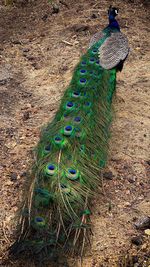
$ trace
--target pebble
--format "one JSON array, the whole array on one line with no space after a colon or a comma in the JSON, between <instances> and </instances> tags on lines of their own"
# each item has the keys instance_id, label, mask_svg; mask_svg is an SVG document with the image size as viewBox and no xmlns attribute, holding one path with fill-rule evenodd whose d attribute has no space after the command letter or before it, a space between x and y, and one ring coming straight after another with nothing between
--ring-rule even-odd
<instances>
[{"instance_id":1,"label":"pebble","mask_svg":"<svg viewBox=\"0 0 150 267\"><path fill-rule=\"evenodd\" d=\"M56 5L53 5L52 15L53 14L55 14L59 13L60 10L58 5L54 4Z\"/></svg>"},{"instance_id":2,"label":"pebble","mask_svg":"<svg viewBox=\"0 0 150 267\"><path fill-rule=\"evenodd\" d=\"M35 57L28 55L25 57L30 61L36 60L35 59Z\"/></svg>"},{"instance_id":3,"label":"pebble","mask_svg":"<svg viewBox=\"0 0 150 267\"><path fill-rule=\"evenodd\" d=\"M22 50L24 53L29 52L29 49L27 48L23 48Z\"/></svg>"},{"instance_id":4,"label":"pebble","mask_svg":"<svg viewBox=\"0 0 150 267\"><path fill-rule=\"evenodd\" d=\"M16 39L10 41L14 44L20 44L21 46L21 41L20 41Z\"/></svg>"},{"instance_id":5,"label":"pebble","mask_svg":"<svg viewBox=\"0 0 150 267\"><path fill-rule=\"evenodd\" d=\"M8 79L2 79L4 80L0 80L0 85L4 85L7 84Z\"/></svg>"},{"instance_id":6,"label":"pebble","mask_svg":"<svg viewBox=\"0 0 150 267\"><path fill-rule=\"evenodd\" d=\"M39 64L35 62L31 64L33 65L32 66L37 70L41 68Z\"/></svg>"},{"instance_id":7,"label":"pebble","mask_svg":"<svg viewBox=\"0 0 150 267\"><path fill-rule=\"evenodd\" d=\"M113 173L110 171L108 172L103 173L103 177L108 180L112 180L113 178Z\"/></svg>"},{"instance_id":8,"label":"pebble","mask_svg":"<svg viewBox=\"0 0 150 267\"><path fill-rule=\"evenodd\" d=\"M25 121L29 119L30 118L30 114L29 111L25 111L23 115L23 120Z\"/></svg>"},{"instance_id":9,"label":"pebble","mask_svg":"<svg viewBox=\"0 0 150 267\"><path fill-rule=\"evenodd\" d=\"M136 263L132 266L135 267L140 267L142 266L138 263Z\"/></svg>"},{"instance_id":10,"label":"pebble","mask_svg":"<svg viewBox=\"0 0 150 267\"><path fill-rule=\"evenodd\" d=\"M134 236L133 238L132 236L131 242L135 245L140 246L138 245L142 245L143 241L141 236Z\"/></svg>"},{"instance_id":11,"label":"pebble","mask_svg":"<svg viewBox=\"0 0 150 267\"><path fill-rule=\"evenodd\" d=\"M80 32L84 31L89 30L89 26L88 25L78 24L73 26L74 31L79 32Z\"/></svg>"},{"instance_id":12,"label":"pebble","mask_svg":"<svg viewBox=\"0 0 150 267\"><path fill-rule=\"evenodd\" d=\"M42 15L42 20L45 21L47 20L48 16L46 13L43 17Z\"/></svg>"},{"instance_id":13,"label":"pebble","mask_svg":"<svg viewBox=\"0 0 150 267\"><path fill-rule=\"evenodd\" d=\"M135 179L134 178L130 178L127 180L131 183L134 183L135 181Z\"/></svg>"},{"instance_id":14,"label":"pebble","mask_svg":"<svg viewBox=\"0 0 150 267\"><path fill-rule=\"evenodd\" d=\"M146 233L144 234L148 234L146 235L150 236L150 229L146 229L144 232Z\"/></svg>"},{"instance_id":15,"label":"pebble","mask_svg":"<svg viewBox=\"0 0 150 267\"><path fill-rule=\"evenodd\" d=\"M150 160L147 160L146 162L149 166L150 164Z\"/></svg>"},{"instance_id":16,"label":"pebble","mask_svg":"<svg viewBox=\"0 0 150 267\"><path fill-rule=\"evenodd\" d=\"M139 256L135 255L133 256L132 257L132 262L134 263L138 263L138 257Z\"/></svg>"},{"instance_id":17,"label":"pebble","mask_svg":"<svg viewBox=\"0 0 150 267\"><path fill-rule=\"evenodd\" d=\"M11 173L10 178L11 181L16 181L17 179L17 174L15 173Z\"/></svg>"},{"instance_id":18,"label":"pebble","mask_svg":"<svg viewBox=\"0 0 150 267\"><path fill-rule=\"evenodd\" d=\"M97 16L94 12L91 16L92 19L96 19L97 17Z\"/></svg>"},{"instance_id":19,"label":"pebble","mask_svg":"<svg viewBox=\"0 0 150 267\"><path fill-rule=\"evenodd\" d=\"M144 230L148 228L150 228L150 217L148 216L144 216L140 218L134 223L136 224L134 224L136 228L140 230Z\"/></svg>"},{"instance_id":20,"label":"pebble","mask_svg":"<svg viewBox=\"0 0 150 267\"><path fill-rule=\"evenodd\" d=\"M27 176L27 172L25 171L22 173L21 173L20 177L26 177Z\"/></svg>"}]
</instances>

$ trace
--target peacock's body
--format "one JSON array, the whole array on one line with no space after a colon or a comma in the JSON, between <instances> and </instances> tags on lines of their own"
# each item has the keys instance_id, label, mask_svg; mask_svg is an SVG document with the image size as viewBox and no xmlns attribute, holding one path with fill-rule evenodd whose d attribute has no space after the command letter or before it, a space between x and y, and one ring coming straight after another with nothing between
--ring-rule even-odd
<instances>
[{"instance_id":1,"label":"peacock's body","mask_svg":"<svg viewBox=\"0 0 150 267\"><path fill-rule=\"evenodd\" d=\"M36 162L33 170L31 183L20 220L20 234L18 239L12 247L14 253L21 254L25 251L30 254L36 255L40 260L49 257L61 250L73 250L82 254L85 242L88 238L88 231L90 228L90 201L100 182L100 169L104 167L107 159L109 129L112 117L111 106L112 98L116 82L116 71L118 66L122 66L125 59L128 53L128 47L126 38L120 31L119 25L115 19L118 9L109 7L109 25L102 32L95 35L91 40L89 48L76 67L71 81L65 93L58 111L54 119L43 131L36 152Z\"/></svg>"}]
</instances>

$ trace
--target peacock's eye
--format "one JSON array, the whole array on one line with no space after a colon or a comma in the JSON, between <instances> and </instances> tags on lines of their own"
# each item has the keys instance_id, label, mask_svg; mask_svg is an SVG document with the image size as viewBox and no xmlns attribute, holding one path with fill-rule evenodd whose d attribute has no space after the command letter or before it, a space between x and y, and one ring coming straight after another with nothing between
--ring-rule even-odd
<instances>
[{"instance_id":1,"label":"peacock's eye","mask_svg":"<svg viewBox=\"0 0 150 267\"><path fill-rule=\"evenodd\" d=\"M61 141L63 139L61 137L57 136L56 138L55 136L55 141Z\"/></svg>"},{"instance_id":2,"label":"peacock's eye","mask_svg":"<svg viewBox=\"0 0 150 267\"><path fill-rule=\"evenodd\" d=\"M81 117L78 116L74 118L75 123L76 122L80 122L81 121Z\"/></svg>"},{"instance_id":3,"label":"peacock's eye","mask_svg":"<svg viewBox=\"0 0 150 267\"><path fill-rule=\"evenodd\" d=\"M69 173L73 175L76 174L76 170L72 169L73 170L69 170Z\"/></svg>"},{"instance_id":4,"label":"peacock's eye","mask_svg":"<svg viewBox=\"0 0 150 267\"><path fill-rule=\"evenodd\" d=\"M68 102L67 105L67 107L73 107L73 103L72 102Z\"/></svg>"},{"instance_id":5,"label":"peacock's eye","mask_svg":"<svg viewBox=\"0 0 150 267\"><path fill-rule=\"evenodd\" d=\"M43 218L39 217L36 217L35 220L36 222L40 222L39 223L44 221Z\"/></svg>"},{"instance_id":6,"label":"peacock's eye","mask_svg":"<svg viewBox=\"0 0 150 267\"><path fill-rule=\"evenodd\" d=\"M51 164L47 164L46 168L45 169L46 174L52 176L55 174L56 174L57 169L55 165Z\"/></svg>"},{"instance_id":7,"label":"peacock's eye","mask_svg":"<svg viewBox=\"0 0 150 267\"><path fill-rule=\"evenodd\" d=\"M73 92L72 96L75 97L79 97L80 95L80 93L76 91L74 92Z\"/></svg>"},{"instance_id":8,"label":"peacock's eye","mask_svg":"<svg viewBox=\"0 0 150 267\"><path fill-rule=\"evenodd\" d=\"M67 131L72 131L72 126L66 126L65 129Z\"/></svg>"},{"instance_id":9,"label":"peacock's eye","mask_svg":"<svg viewBox=\"0 0 150 267\"><path fill-rule=\"evenodd\" d=\"M45 151L48 152L51 150L51 146L50 145L46 145L45 147Z\"/></svg>"},{"instance_id":10,"label":"peacock's eye","mask_svg":"<svg viewBox=\"0 0 150 267\"><path fill-rule=\"evenodd\" d=\"M79 177L79 171L73 168L74 169L70 168L66 171L66 177L72 180L77 180Z\"/></svg>"},{"instance_id":11,"label":"peacock's eye","mask_svg":"<svg viewBox=\"0 0 150 267\"><path fill-rule=\"evenodd\" d=\"M49 164L48 169L52 171L55 170L55 166L54 165L50 165Z\"/></svg>"},{"instance_id":12,"label":"peacock's eye","mask_svg":"<svg viewBox=\"0 0 150 267\"><path fill-rule=\"evenodd\" d=\"M87 72L85 71L87 70L84 69L80 70L81 75L82 74L85 74Z\"/></svg>"},{"instance_id":13,"label":"peacock's eye","mask_svg":"<svg viewBox=\"0 0 150 267\"><path fill-rule=\"evenodd\" d=\"M80 81L81 84L85 84L86 83L86 79L85 78L81 78Z\"/></svg>"},{"instance_id":14,"label":"peacock's eye","mask_svg":"<svg viewBox=\"0 0 150 267\"><path fill-rule=\"evenodd\" d=\"M86 61L82 61L81 63L83 66L86 65Z\"/></svg>"},{"instance_id":15,"label":"peacock's eye","mask_svg":"<svg viewBox=\"0 0 150 267\"><path fill-rule=\"evenodd\" d=\"M96 49L93 49L92 53L93 51L93 53L97 53L98 49L94 48Z\"/></svg>"},{"instance_id":16,"label":"peacock's eye","mask_svg":"<svg viewBox=\"0 0 150 267\"><path fill-rule=\"evenodd\" d=\"M90 58L89 62L90 61L92 63L96 60L94 58Z\"/></svg>"}]
</instances>

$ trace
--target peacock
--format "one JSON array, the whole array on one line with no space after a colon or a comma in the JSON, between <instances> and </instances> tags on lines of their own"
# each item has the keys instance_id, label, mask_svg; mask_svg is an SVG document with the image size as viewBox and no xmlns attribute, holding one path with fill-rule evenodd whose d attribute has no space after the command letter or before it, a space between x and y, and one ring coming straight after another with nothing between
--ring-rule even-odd
<instances>
[{"instance_id":1,"label":"peacock","mask_svg":"<svg viewBox=\"0 0 150 267\"><path fill-rule=\"evenodd\" d=\"M92 200L101 182L101 171L105 166L107 161L108 147L108 142L110 134L110 127L112 119L112 99L116 84L116 71L122 70L124 62L128 55L129 49L127 37L121 32L116 17L118 13L118 8L110 6L108 12L109 24L104 30L95 34L91 39L88 50L81 58L75 69L70 83L64 94L59 108L53 120L42 130L39 142L35 150L36 154L36 158L29 181L29 185L19 220L18 239L11 247L10 252L18 256L31 256L40 262L51 259L63 253L72 253L83 255L84 248L90 242L91 228L90 216L92 211Z\"/></svg>"}]
</instances>

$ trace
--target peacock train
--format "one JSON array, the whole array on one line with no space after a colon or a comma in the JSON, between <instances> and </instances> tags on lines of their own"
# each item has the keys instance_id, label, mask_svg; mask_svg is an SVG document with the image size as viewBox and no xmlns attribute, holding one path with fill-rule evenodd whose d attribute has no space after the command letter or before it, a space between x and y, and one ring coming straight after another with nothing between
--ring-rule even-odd
<instances>
[{"instance_id":1,"label":"peacock train","mask_svg":"<svg viewBox=\"0 0 150 267\"><path fill-rule=\"evenodd\" d=\"M129 49L127 37L120 31L120 27L116 19L118 12L118 8L110 6L108 10L109 25L101 31L95 34L91 39L88 50L81 58L75 69L70 83L63 96L59 109L52 122L49 123L42 132L39 142L36 148L36 161L34 165L30 181L30 187L22 208L19 222L18 237L16 241L10 249L10 253L20 256L30 255L40 262L47 260L61 253L65 254L69 252L82 255L86 244L89 243L91 228L90 216L92 211L91 206L91 201L101 181L100 176L100 171L105 165L107 160L108 146L108 141L110 134L110 127L112 119L112 100L116 85L116 72L122 70L124 62L128 55Z\"/></svg>"}]
</instances>

